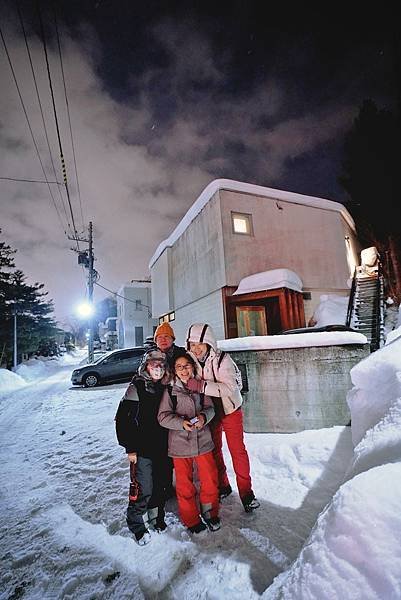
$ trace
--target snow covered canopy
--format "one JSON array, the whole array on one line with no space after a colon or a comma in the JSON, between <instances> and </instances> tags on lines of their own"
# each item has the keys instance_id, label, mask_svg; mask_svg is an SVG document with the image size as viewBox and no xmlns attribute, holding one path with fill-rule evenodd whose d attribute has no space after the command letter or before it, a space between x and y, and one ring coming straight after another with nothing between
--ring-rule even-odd
<instances>
[{"instance_id":1,"label":"snow covered canopy","mask_svg":"<svg viewBox=\"0 0 401 600\"><path fill-rule=\"evenodd\" d=\"M150 261L149 268L151 268L167 247L171 248L217 191L221 190L234 191L256 195L265 197L272 200L278 200L282 202L289 202L333 211L340 212L343 217L353 231L355 231L355 224L350 214L342 204L333 201L275 189L227 179L216 179L209 184L203 191L168 238L160 243Z\"/></svg>"},{"instance_id":2,"label":"snow covered canopy","mask_svg":"<svg viewBox=\"0 0 401 600\"><path fill-rule=\"evenodd\" d=\"M233 295L237 295L273 289L278 289L284 287L294 290L301 293L303 285L301 280L297 274L290 270L282 268L262 272L251 275L244 278L240 281L238 288Z\"/></svg>"}]
</instances>

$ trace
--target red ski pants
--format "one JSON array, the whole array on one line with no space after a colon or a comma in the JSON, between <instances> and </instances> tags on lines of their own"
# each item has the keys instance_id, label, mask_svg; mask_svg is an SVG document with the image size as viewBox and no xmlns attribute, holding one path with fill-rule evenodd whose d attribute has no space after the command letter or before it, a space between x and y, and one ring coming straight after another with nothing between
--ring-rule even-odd
<instances>
[{"instance_id":1,"label":"red ski pants","mask_svg":"<svg viewBox=\"0 0 401 600\"><path fill-rule=\"evenodd\" d=\"M241 407L234 412L224 416L219 420L211 422L211 428L213 440L215 447L214 452L214 456L217 466L219 482L219 489L230 485L228 478L222 450L222 433L224 430L235 473L238 490L241 499L245 498L248 494L252 492L252 485L250 473L250 466L248 454L244 443L243 434L243 417Z\"/></svg>"},{"instance_id":2,"label":"red ski pants","mask_svg":"<svg viewBox=\"0 0 401 600\"><path fill-rule=\"evenodd\" d=\"M176 480L176 495L181 519L185 526L191 527L197 524L200 520L200 512L207 518L218 516L218 509L219 505L218 494L218 478L216 466L212 451L202 455L188 458L173 458ZM194 484L194 467L196 463L200 485L199 501L200 499L200 510L199 510L196 497L197 490Z\"/></svg>"}]
</instances>

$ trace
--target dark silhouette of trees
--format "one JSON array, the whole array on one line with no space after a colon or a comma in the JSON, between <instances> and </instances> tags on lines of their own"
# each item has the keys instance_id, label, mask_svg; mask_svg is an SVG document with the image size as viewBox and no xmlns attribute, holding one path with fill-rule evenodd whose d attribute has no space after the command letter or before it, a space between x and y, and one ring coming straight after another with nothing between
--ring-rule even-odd
<instances>
[{"instance_id":1,"label":"dark silhouette of trees","mask_svg":"<svg viewBox=\"0 0 401 600\"><path fill-rule=\"evenodd\" d=\"M14 322L14 314L17 316L18 361L22 354L31 355L39 351L43 353L56 353L55 335L60 332L52 317L53 309L53 302L46 300L47 292L44 291L44 284L36 283L29 285L23 272L15 268L14 255L16 251L4 242L0 242L0 362L11 366L13 358Z\"/></svg>"},{"instance_id":2,"label":"dark silhouette of trees","mask_svg":"<svg viewBox=\"0 0 401 600\"><path fill-rule=\"evenodd\" d=\"M347 206L355 220L361 242L365 246L375 245L378 249L385 273L389 294L401 302L401 229L399 225L399 192L396 185L396 174L399 168L400 158L399 146L400 120L399 115L384 109L380 110L372 100L365 100L345 140L344 148L343 171L339 180L349 195Z\"/></svg>"}]
</instances>

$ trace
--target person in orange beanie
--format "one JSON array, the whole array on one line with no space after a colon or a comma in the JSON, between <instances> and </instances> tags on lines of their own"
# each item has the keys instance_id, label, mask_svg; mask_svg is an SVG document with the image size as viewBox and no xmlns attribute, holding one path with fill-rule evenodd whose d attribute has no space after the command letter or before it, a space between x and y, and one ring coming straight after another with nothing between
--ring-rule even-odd
<instances>
[{"instance_id":1,"label":"person in orange beanie","mask_svg":"<svg viewBox=\"0 0 401 600\"><path fill-rule=\"evenodd\" d=\"M186 353L186 348L175 345L175 335L171 325L167 322L163 322L155 329L154 338L155 346L166 355L167 363L172 370L176 359Z\"/></svg>"}]
</instances>

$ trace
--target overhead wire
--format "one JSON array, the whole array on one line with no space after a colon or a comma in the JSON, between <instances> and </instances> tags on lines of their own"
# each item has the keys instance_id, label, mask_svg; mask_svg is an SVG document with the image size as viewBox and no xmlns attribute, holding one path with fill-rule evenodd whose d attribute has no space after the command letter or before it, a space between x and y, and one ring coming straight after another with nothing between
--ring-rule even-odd
<instances>
[{"instance_id":1,"label":"overhead wire","mask_svg":"<svg viewBox=\"0 0 401 600\"><path fill-rule=\"evenodd\" d=\"M78 233L77 230L69 191L66 167L61 140L59 124L58 120L55 100L48 56L46 40L39 2L38 1L37 7L43 46L45 57L48 78L52 101L53 110L56 127L62 170L64 183L67 195L68 202L73 228L74 235L78 251L79 249Z\"/></svg>"},{"instance_id":2,"label":"overhead wire","mask_svg":"<svg viewBox=\"0 0 401 600\"><path fill-rule=\"evenodd\" d=\"M25 45L28 56L32 74L34 83L39 106L48 149L52 166L52 168L55 180L57 180L57 177L51 149L45 120L41 101L39 92L34 68L31 54L27 38L24 24L18 1L17 0L16 5L17 11L21 27L23 34ZM70 228L69 221L65 204L61 191L60 187L58 187L59 194L64 211L68 227Z\"/></svg>"},{"instance_id":3,"label":"overhead wire","mask_svg":"<svg viewBox=\"0 0 401 600\"><path fill-rule=\"evenodd\" d=\"M20 182L38 183L43 184L55 184L59 186L63 186L63 184L57 181L53 181L45 180L47 181L41 180L35 180L31 179L19 178L6 177L0 176L0 180L6 180Z\"/></svg>"},{"instance_id":4,"label":"overhead wire","mask_svg":"<svg viewBox=\"0 0 401 600\"><path fill-rule=\"evenodd\" d=\"M69 127L72 150L73 158L77 187L81 216L82 226L84 229L84 220L82 204L78 174L76 158L74 140L71 121L69 105L68 97L65 79L64 69L62 56L61 45L57 21L56 10L53 4L54 16L54 20L57 40L60 63L66 104Z\"/></svg>"},{"instance_id":5,"label":"overhead wire","mask_svg":"<svg viewBox=\"0 0 401 600\"><path fill-rule=\"evenodd\" d=\"M116 296L128 301L136 304L136 300L133 300L122 295L112 290L111 290L95 281L94 284L111 293ZM150 310L150 307L142 303L140 304L148 309L148 315L151 319L152 315L152 314Z\"/></svg>"},{"instance_id":6,"label":"overhead wire","mask_svg":"<svg viewBox=\"0 0 401 600\"><path fill-rule=\"evenodd\" d=\"M4 37L3 32L0 25L0 34L10 68L22 107L28 126L34 146L36 153L38 157L47 186L56 211L58 216L59 221L64 233L66 233L61 217L60 213L54 198L42 160L40 154L38 146L36 141L24 102L22 96L16 75L12 62L10 54Z\"/></svg>"}]
</instances>

